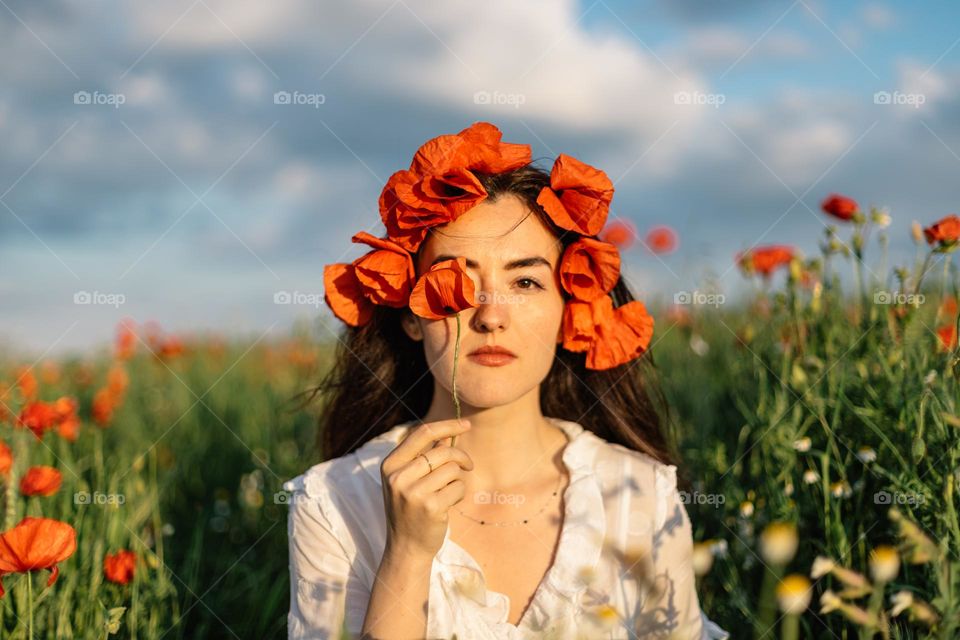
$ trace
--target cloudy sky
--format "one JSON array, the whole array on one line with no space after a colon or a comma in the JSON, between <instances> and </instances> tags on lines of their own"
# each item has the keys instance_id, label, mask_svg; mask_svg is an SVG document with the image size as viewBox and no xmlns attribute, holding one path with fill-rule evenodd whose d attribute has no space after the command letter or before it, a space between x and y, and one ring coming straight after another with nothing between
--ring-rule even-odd
<instances>
[{"instance_id":1,"label":"cloudy sky","mask_svg":"<svg viewBox=\"0 0 960 640\"><path fill-rule=\"evenodd\" d=\"M946 1L912 3L805 0L702 0L469 2L369 1L322 3L300 1L178 0L157 3L0 0L0 135L0 344L38 354L86 348L109 340L120 317L156 321L171 331L217 331L257 336L288 331L295 318L318 318L338 329L321 301L323 264L355 258L363 249L348 240L359 229L382 233L376 202L383 184L425 140L484 119L502 128L506 141L529 143L544 169L562 151L605 170L617 186L610 217L629 218L641 231L663 222L678 230L680 247L660 259L639 249L625 252L625 271L639 297L655 302L714 279L732 298L744 285L731 256L755 244L790 243L813 255L827 221L817 208L822 197L835 190L891 210L891 262L911 259L910 221L929 223L958 209L960 155L960 5ZM303 304L274 304L274 295L297 291Z\"/></svg>"}]
</instances>

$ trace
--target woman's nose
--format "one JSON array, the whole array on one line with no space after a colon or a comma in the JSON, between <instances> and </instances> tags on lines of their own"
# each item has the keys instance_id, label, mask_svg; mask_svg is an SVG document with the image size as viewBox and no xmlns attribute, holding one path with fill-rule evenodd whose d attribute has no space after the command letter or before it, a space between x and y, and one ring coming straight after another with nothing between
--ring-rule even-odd
<instances>
[{"instance_id":1,"label":"woman's nose","mask_svg":"<svg viewBox=\"0 0 960 640\"><path fill-rule=\"evenodd\" d=\"M506 297L494 291L477 291L477 305L473 320L478 330L488 332L508 327L509 320L509 306L506 301Z\"/></svg>"}]
</instances>

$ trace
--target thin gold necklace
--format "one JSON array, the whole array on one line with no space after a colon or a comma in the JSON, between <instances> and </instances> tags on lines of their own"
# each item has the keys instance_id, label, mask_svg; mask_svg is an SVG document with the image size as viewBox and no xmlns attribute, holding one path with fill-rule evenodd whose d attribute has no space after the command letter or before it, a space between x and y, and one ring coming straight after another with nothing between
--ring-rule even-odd
<instances>
[{"instance_id":1,"label":"thin gold necklace","mask_svg":"<svg viewBox=\"0 0 960 640\"><path fill-rule=\"evenodd\" d=\"M558 494L560 485L563 477L563 473L558 475L557 485L552 494L538 512L519 521L510 521L494 522L483 519L477 519L464 513L459 508L455 509L462 515L482 525L505 526L519 524L527 524L532 519L542 513Z\"/></svg>"}]
</instances>

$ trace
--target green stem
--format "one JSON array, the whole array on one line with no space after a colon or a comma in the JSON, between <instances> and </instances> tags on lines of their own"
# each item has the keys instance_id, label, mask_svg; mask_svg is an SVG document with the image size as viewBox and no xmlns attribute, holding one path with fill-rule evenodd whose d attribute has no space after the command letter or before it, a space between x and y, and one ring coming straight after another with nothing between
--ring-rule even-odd
<instances>
[{"instance_id":1,"label":"green stem","mask_svg":"<svg viewBox=\"0 0 960 640\"><path fill-rule=\"evenodd\" d=\"M29 640L32 640L33 636L33 604L32 581L32 574L28 570L26 574L28 587L28 610L29 614L28 619L28 636Z\"/></svg>"},{"instance_id":2,"label":"green stem","mask_svg":"<svg viewBox=\"0 0 960 640\"><path fill-rule=\"evenodd\" d=\"M460 405L458 397L456 385L460 346L461 324L460 314L458 311L456 315L457 325L457 335L455 345L452 385L456 419L459 421L461 416ZM451 438L451 446L455 446L456 434Z\"/></svg>"},{"instance_id":3,"label":"green stem","mask_svg":"<svg viewBox=\"0 0 960 640\"><path fill-rule=\"evenodd\" d=\"M782 625L782 636L783 640L798 640L799 636L799 616L790 614L784 617Z\"/></svg>"}]
</instances>

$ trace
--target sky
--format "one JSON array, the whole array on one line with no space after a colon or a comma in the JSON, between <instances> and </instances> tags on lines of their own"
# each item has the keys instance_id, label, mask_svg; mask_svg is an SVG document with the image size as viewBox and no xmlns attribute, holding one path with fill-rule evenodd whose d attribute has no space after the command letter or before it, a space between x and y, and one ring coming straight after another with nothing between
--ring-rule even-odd
<instances>
[{"instance_id":1,"label":"sky","mask_svg":"<svg viewBox=\"0 0 960 640\"><path fill-rule=\"evenodd\" d=\"M357 258L366 249L349 241L358 230L384 235L376 205L382 186L426 140L485 120L499 126L506 141L528 143L545 170L561 152L605 170L616 187L609 219L627 219L641 231L666 223L679 233L677 251L657 257L637 246L623 252L624 274L637 298L653 303L714 284L732 300L750 288L732 261L737 251L764 244L790 244L812 257L829 221L818 209L822 198L835 191L890 211L890 264L912 262L911 222L931 223L960 208L960 4L935 0L918 3L797 0L694 0L473 2L367 1L334 4L301 1L175 0L159 3L0 0L0 348L39 356L86 350L109 342L120 318L155 322L172 333L215 332L258 339L284 333L305 317L333 334L342 327L323 304L323 265ZM868 248L868 269L879 269L876 244ZM282 292L292 294L293 304L275 303Z\"/></svg>"}]
</instances>

